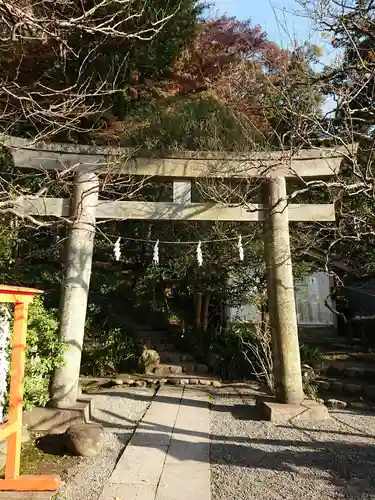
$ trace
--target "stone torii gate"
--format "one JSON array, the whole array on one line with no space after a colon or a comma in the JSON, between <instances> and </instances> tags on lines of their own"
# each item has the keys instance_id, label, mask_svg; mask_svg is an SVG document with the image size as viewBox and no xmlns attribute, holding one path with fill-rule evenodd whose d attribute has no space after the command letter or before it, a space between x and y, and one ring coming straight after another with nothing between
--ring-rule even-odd
<instances>
[{"instance_id":1,"label":"stone torii gate","mask_svg":"<svg viewBox=\"0 0 375 500\"><path fill-rule=\"evenodd\" d=\"M288 204L286 193L286 178L325 178L337 174L342 158L342 152L330 149L304 150L295 155L285 152L239 155L216 153L177 152L157 157L137 152L136 156L128 149L99 147L52 143L32 144L23 139L6 136L2 140L12 153L15 167L48 170L73 170L75 174L73 199L47 198L31 198L18 200L17 212L37 216L72 217L68 235L66 272L63 288L60 338L66 344L65 365L56 372L52 385L52 404L58 408L71 408L76 404L93 250L96 219L190 220L235 221L265 221L265 248L269 310L272 336L276 390L276 400L284 405L301 405L304 399L301 373L289 233L289 221L335 221L334 204ZM264 202L250 211L244 207L191 202L191 181L198 178L247 180L252 177L264 177ZM99 176L111 170L119 174L173 180L173 199L169 202L107 201L99 199Z\"/></svg>"}]
</instances>

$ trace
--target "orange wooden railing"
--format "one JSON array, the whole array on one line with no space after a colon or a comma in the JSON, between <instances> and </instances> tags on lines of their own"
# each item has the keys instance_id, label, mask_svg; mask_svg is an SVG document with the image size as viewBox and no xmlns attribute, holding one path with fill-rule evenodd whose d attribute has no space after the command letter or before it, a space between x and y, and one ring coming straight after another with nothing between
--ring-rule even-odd
<instances>
[{"instance_id":1,"label":"orange wooden railing","mask_svg":"<svg viewBox=\"0 0 375 500\"><path fill-rule=\"evenodd\" d=\"M14 328L12 340L11 374L10 387L8 421L0 426L0 440L7 440L7 452L4 479L0 479L0 491L56 491L60 486L60 477L53 475L49 476L41 475L20 476L21 443L24 378L28 309L28 308L35 295L42 292L35 289L0 285L0 303L15 303L14 318Z\"/></svg>"}]
</instances>

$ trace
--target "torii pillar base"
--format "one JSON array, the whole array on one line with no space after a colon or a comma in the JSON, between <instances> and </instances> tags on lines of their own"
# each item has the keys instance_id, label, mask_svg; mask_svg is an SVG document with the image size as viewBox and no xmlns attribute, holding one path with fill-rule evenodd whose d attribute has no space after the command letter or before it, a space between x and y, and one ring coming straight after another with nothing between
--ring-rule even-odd
<instances>
[{"instance_id":1,"label":"torii pillar base","mask_svg":"<svg viewBox=\"0 0 375 500\"><path fill-rule=\"evenodd\" d=\"M267 421L279 424L286 423L291 420L298 421L318 422L326 420L330 418L328 410L326 406L314 400L305 399L301 404L292 404L278 403L275 398L271 397L267 398L258 397L256 403L264 420Z\"/></svg>"}]
</instances>

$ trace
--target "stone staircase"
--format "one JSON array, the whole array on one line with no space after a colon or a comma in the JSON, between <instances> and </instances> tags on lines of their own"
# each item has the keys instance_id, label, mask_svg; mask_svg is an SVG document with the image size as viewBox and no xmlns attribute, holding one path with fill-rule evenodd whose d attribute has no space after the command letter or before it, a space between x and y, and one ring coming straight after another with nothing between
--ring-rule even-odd
<instances>
[{"instance_id":1,"label":"stone staircase","mask_svg":"<svg viewBox=\"0 0 375 500\"><path fill-rule=\"evenodd\" d=\"M360 364L352 364L336 362L328 362L321 378L318 381L319 386L322 391L332 394L371 400L375 403L375 366L364 365Z\"/></svg>"},{"instance_id":2,"label":"stone staircase","mask_svg":"<svg viewBox=\"0 0 375 500\"><path fill-rule=\"evenodd\" d=\"M191 354L178 351L175 347L174 339L180 334L178 328L162 329L157 329L149 327L138 327L137 332L140 344L156 351L160 357L160 365L155 370L153 374L167 378L170 376L184 376L187 378L192 377L205 376L209 375L209 369L207 365L203 363L197 362Z\"/></svg>"},{"instance_id":3,"label":"stone staircase","mask_svg":"<svg viewBox=\"0 0 375 500\"><path fill-rule=\"evenodd\" d=\"M361 346L348 345L345 340L336 337L335 341L331 343L330 348L324 355L324 363L322 373L318 380L319 392L324 398L333 397L347 401L351 405L356 404L370 408L375 408L375 353L369 352L365 352Z\"/></svg>"}]
</instances>

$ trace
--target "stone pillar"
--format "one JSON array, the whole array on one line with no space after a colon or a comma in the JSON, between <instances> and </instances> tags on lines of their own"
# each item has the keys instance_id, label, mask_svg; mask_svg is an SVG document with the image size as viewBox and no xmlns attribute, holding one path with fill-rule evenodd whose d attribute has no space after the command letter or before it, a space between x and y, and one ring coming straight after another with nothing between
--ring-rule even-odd
<instances>
[{"instance_id":1,"label":"stone pillar","mask_svg":"<svg viewBox=\"0 0 375 500\"><path fill-rule=\"evenodd\" d=\"M87 170L80 170L75 174L72 207L72 224L69 229L66 251L65 274L62 290L60 318L60 338L66 347L64 357L65 363L54 375L51 386L51 405L60 408L70 408L76 404L81 361L81 355L84 333L89 287L91 272L95 230L95 216L96 206L98 202L99 186L98 178L96 174Z\"/></svg>"},{"instance_id":2,"label":"stone pillar","mask_svg":"<svg viewBox=\"0 0 375 500\"><path fill-rule=\"evenodd\" d=\"M286 182L284 177L266 180L264 204L266 209L265 216L265 252L267 272L267 285L270 323L272 333L275 385L275 394L278 402L290 404L300 404L304 398L302 384L298 335L290 245L288 214L286 195Z\"/></svg>"}]
</instances>

